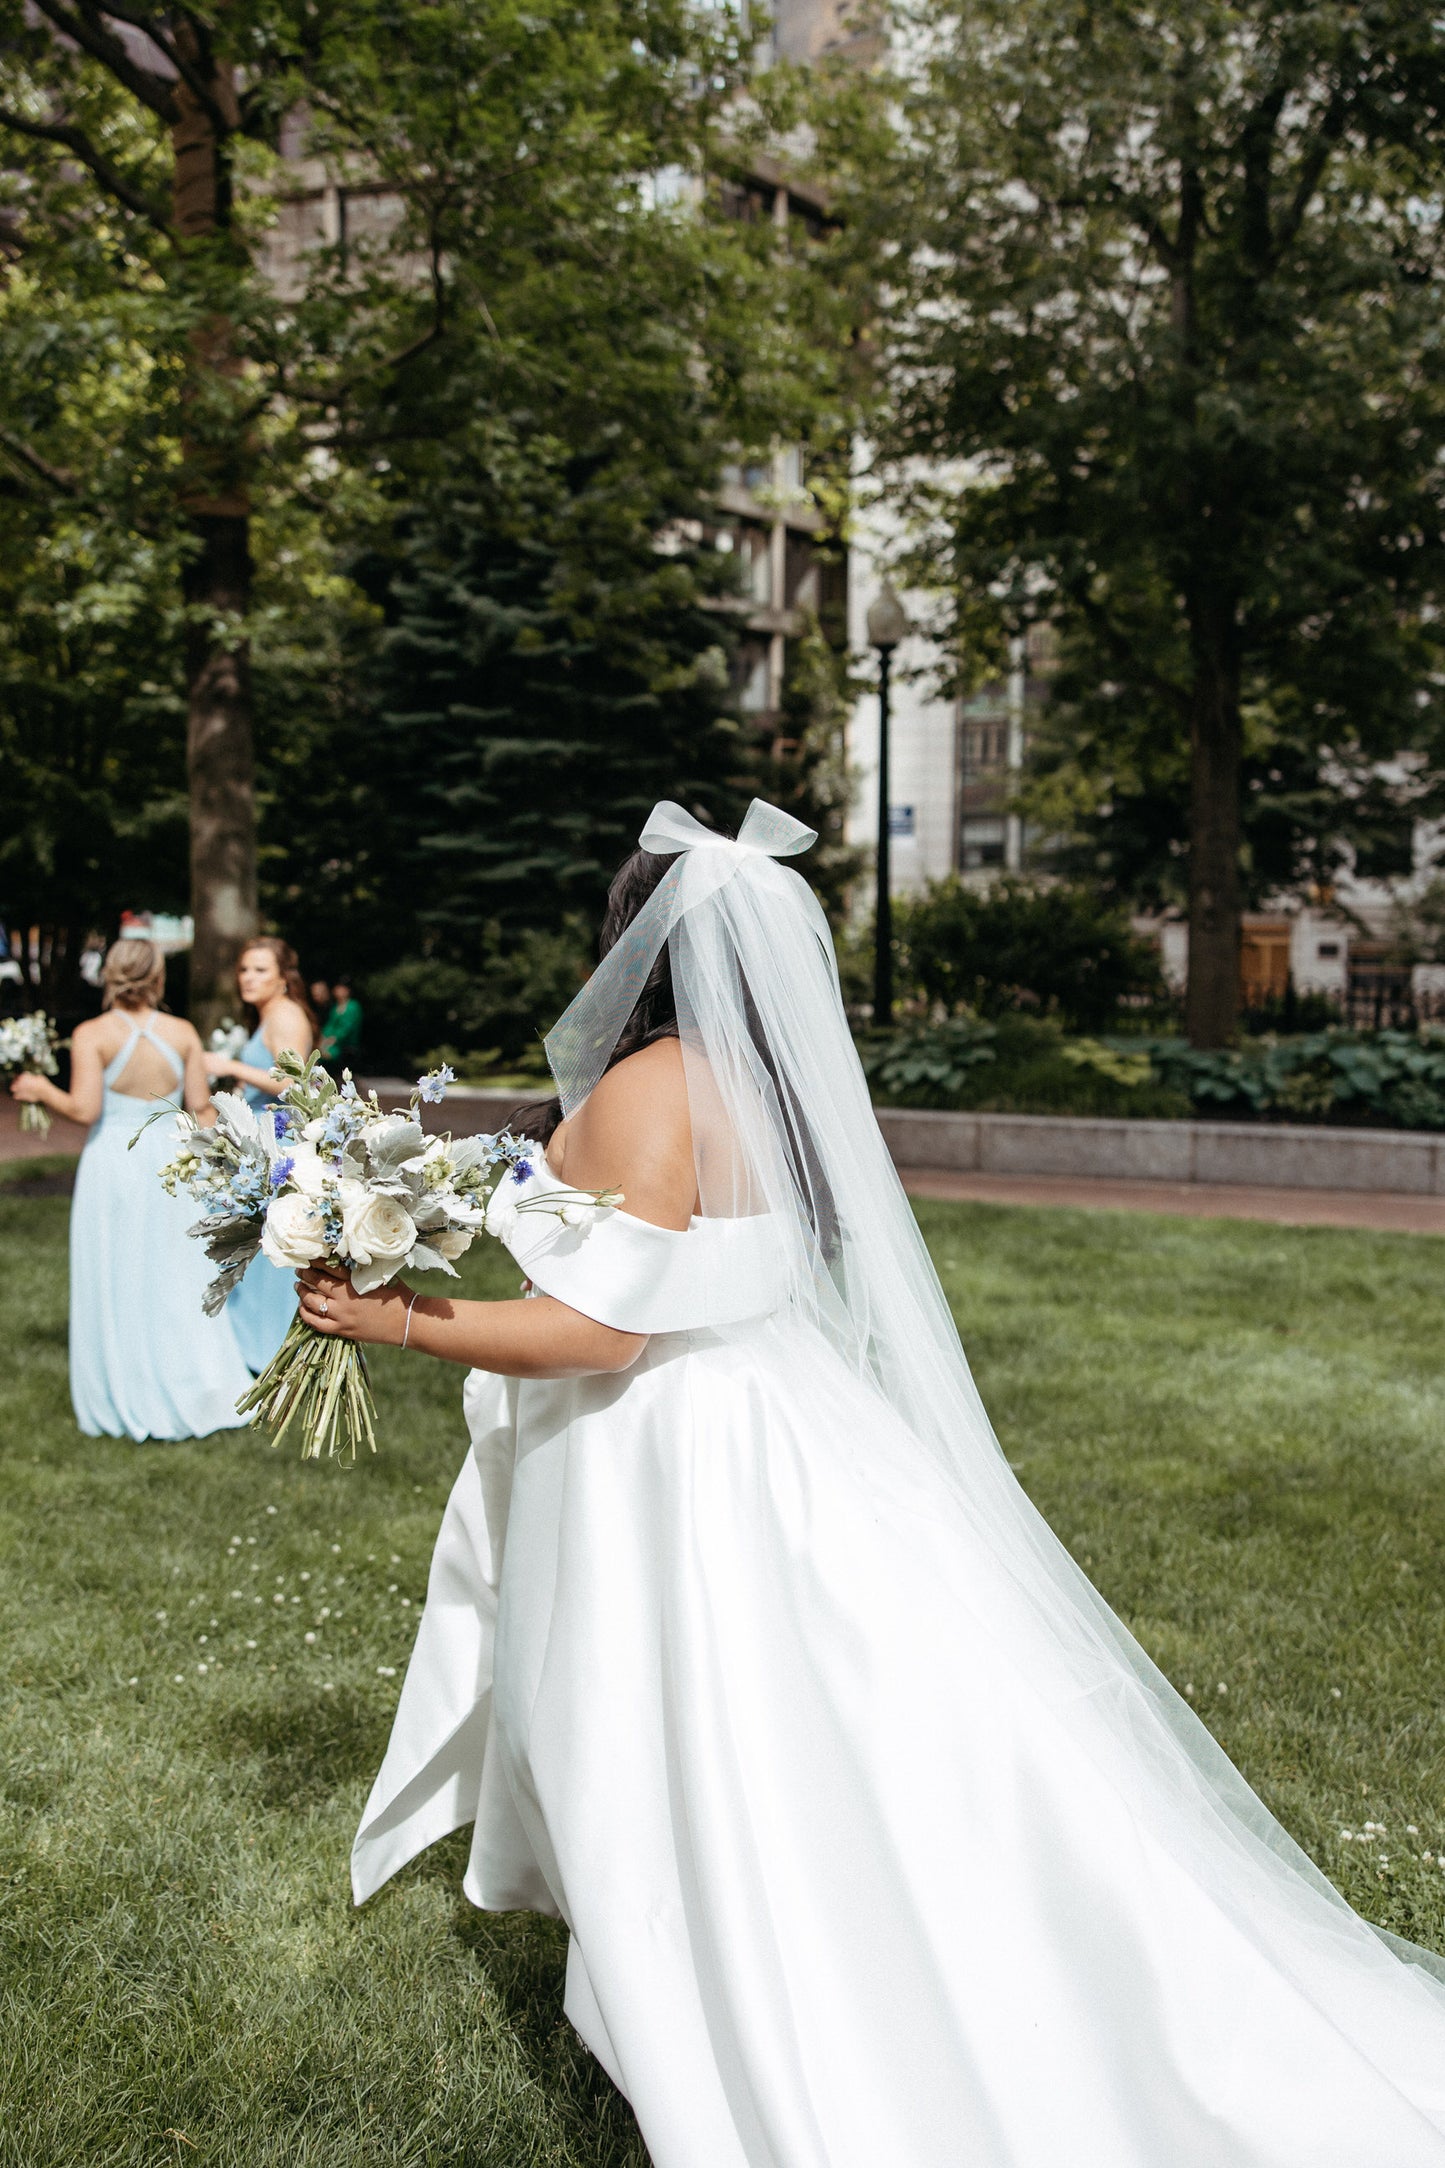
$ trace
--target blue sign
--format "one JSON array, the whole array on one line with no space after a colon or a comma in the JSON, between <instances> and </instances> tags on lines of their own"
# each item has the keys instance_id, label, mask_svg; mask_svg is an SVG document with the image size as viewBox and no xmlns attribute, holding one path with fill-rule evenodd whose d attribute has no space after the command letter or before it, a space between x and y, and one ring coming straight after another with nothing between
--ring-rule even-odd
<instances>
[{"instance_id":1,"label":"blue sign","mask_svg":"<svg viewBox=\"0 0 1445 2168\"><path fill-rule=\"evenodd\" d=\"M913 838L916 834L915 808L911 805L903 805L891 804L889 810L889 835L896 838Z\"/></svg>"}]
</instances>

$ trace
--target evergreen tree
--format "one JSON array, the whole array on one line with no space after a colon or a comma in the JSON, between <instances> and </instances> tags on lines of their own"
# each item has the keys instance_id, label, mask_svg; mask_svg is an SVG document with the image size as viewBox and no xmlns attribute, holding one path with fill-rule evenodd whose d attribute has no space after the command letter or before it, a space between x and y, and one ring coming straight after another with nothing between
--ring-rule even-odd
<instances>
[{"instance_id":1,"label":"evergreen tree","mask_svg":"<svg viewBox=\"0 0 1445 2168\"><path fill-rule=\"evenodd\" d=\"M718 822L741 816L742 741L727 712L728 672L720 619L703 608L695 557L660 554L645 534L590 551L583 575L554 536L532 524L518 528L495 502L472 496L415 522L390 594L376 690L384 759L396 803L407 807L406 887L415 898L418 931L437 952L462 960L477 953L480 928L494 922L506 933L557 924L578 910L595 922L608 882L657 797L668 795L703 805Z\"/></svg>"}]
</instances>

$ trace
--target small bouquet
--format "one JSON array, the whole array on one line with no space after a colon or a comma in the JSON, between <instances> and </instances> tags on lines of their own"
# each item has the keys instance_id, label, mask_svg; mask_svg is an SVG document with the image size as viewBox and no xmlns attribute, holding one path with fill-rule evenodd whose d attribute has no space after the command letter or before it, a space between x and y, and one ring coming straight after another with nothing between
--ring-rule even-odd
<instances>
[{"instance_id":1,"label":"small bouquet","mask_svg":"<svg viewBox=\"0 0 1445 2168\"><path fill-rule=\"evenodd\" d=\"M10 1079L26 1070L53 1078L58 1072L57 1052L59 1041L53 1021L42 1009L27 1016L0 1019L0 1072ZM20 1107L19 1130L48 1137L53 1119L44 1106L36 1102L24 1102Z\"/></svg>"},{"instance_id":2,"label":"small bouquet","mask_svg":"<svg viewBox=\"0 0 1445 2168\"><path fill-rule=\"evenodd\" d=\"M224 1056L230 1059L240 1059L250 1036L243 1024L238 1024L228 1016L222 1018L209 1035L208 1049L211 1053Z\"/></svg>"},{"instance_id":3,"label":"small bouquet","mask_svg":"<svg viewBox=\"0 0 1445 2168\"><path fill-rule=\"evenodd\" d=\"M423 1132L419 1106L442 1101L453 1074L445 1067L420 1078L406 1113L387 1113L346 1074L338 1087L313 1054L304 1059L282 1054L275 1066L285 1080L273 1105L258 1113L235 1095L216 1094L216 1125L207 1128L185 1112L176 1117L181 1149L160 1174L171 1195L184 1191L203 1206L203 1217L189 1230L219 1269L204 1297L205 1312L215 1316L258 1253L293 1271L320 1262L349 1274L358 1293L382 1286L404 1269L455 1272L455 1262L485 1228L499 1233L509 1215L489 1207L502 1184L519 1193L517 1208L553 1211L570 1220L621 1204L621 1193L552 1187L527 1196L543 1147L508 1131L457 1138ZM361 1439L375 1450L374 1411L363 1352L354 1342L315 1334L297 1315L276 1355L237 1407L273 1429L276 1444L299 1419L303 1457L354 1456Z\"/></svg>"}]
</instances>

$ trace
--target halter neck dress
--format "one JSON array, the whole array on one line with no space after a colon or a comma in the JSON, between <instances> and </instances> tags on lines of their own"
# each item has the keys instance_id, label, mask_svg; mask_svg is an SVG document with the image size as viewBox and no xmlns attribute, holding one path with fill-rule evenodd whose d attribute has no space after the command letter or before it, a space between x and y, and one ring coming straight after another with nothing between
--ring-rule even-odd
<instances>
[{"instance_id":1,"label":"halter neck dress","mask_svg":"<svg viewBox=\"0 0 1445 2168\"><path fill-rule=\"evenodd\" d=\"M274 1265L263 1253L254 1259L224 1308L249 1371L258 1375L277 1352L298 1306L293 1271ZM247 1065L270 1070L274 1057L258 1025L238 1058ZM242 1089L246 1102L258 1112L268 1105L276 1094L247 1083Z\"/></svg>"},{"instance_id":2,"label":"halter neck dress","mask_svg":"<svg viewBox=\"0 0 1445 2168\"><path fill-rule=\"evenodd\" d=\"M358 1903L447 1830L474 1823L464 1891L477 1906L559 1914L570 1930L566 2014L633 2106L654 2168L1445 2168L1445 1992L1298 1867L1291 1899L1221 1822L1181 1844L1172 1797L1087 1695L1060 1721L1053 1625L1022 1604L989 1543L873 1384L781 1303L767 1219L702 1220L670 1233L618 1211L571 1230L539 1212L498 1231L534 1286L612 1328L652 1335L631 1370L552 1382L470 1374L463 1398L472 1444L447 1506L394 1729L352 1852Z\"/></svg>"},{"instance_id":3,"label":"halter neck dress","mask_svg":"<svg viewBox=\"0 0 1445 2168\"><path fill-rule=\"evenodd\" d=\"M197 1213L191 1200L168 1196L157 1176L176 1148L174 1126L169 1118L154 1119L158 1105L180 1104L183 1059L150 1024L137 1024L104 1071L104 1105L81 1154L72 1203L70 1227L70 1385L77 1423L84 1434L178 1441L244 1425L235 1405L251 1381L226 1314L207 1319L201 1301L212 1272L200 1245L186 1234ZM116 1088L142 1038L162 1056L174 1074L174 1100L146 1098Z\"/></svg>"}]
</instances>

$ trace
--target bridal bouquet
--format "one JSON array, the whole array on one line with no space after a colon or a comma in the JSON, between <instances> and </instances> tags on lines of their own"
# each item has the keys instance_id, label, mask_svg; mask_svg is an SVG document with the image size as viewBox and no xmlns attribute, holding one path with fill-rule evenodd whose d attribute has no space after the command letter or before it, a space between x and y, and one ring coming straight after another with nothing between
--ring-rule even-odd
<instances>
[{"instance_id":1,"label":"bridal bouquet","mask_svg":"<svg viewBox=\"0 0 1445 2168\"><path fill-rule=\"evenodd\" d=\"M621 1193L551 1187L528 1195L543 1148L508 1131L458 1138L425 1135L419 1117L420 1105L441 1102L452 1076L445 1067L420 1078L406 1113L384 1112L373 1093L362 1096L347 1073L339 1087L312 1054L305 1061L283 1054L275 1065L285 1080L273 1105L258 1113L237 1095L216 1094L216 1124L208 1128L185 1112L176 1117L181 1148L160 1175L171 1194L184 1191L203 1206L203 1217L189 1230L219 1269L204 1298L206 1314L216 1315L258 1253L293 1271L321 1262L349 1274L358 1293L384 1285L403 1270L438 1270L455 1277L455 1262L486 1227L499 1233L506 1218L497 1193L504 1183L517 1209L554 1211L565 1218L617 1206ZM237 1407L274 1430L274 1444L299 1420L303 1457L354 1456L360 1440L375 1450L374 1413L364 1356L356 1343L313 1333L297 1315L276 1355Z\"/></svg>"},{"instance_id":2,"label":"bridal bouquet","mask_svg":"<svg viewBox=\"0 0 1445 2168\"><path fill-rule=\"evenodd\" d=\"M228 1016L222 1018L209 1035L208 1048L210 1052L233 1059L239 1059L243 1053L250 1035L243 1024L238 1024Z\"/></svg>"},{"instance_id":3,"label":"bridal bouquet","mask_svg":"<svg viewBox=\"0 0 1445 2168\"><path fill-rule=\"evenodd\" d=\"M26 1070L52 1077L58 1073L57 1048L59 1043L54 1024L42 1009L28 1016L0 1019L0 1073L10 1078ZM19 1123L20 1131L48 1136L53 1118L45 1107L35 1101L21 1104Z\"/></svg>"}]
</instances>

